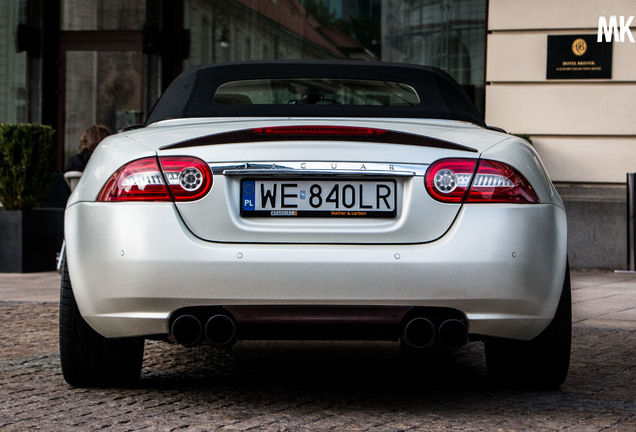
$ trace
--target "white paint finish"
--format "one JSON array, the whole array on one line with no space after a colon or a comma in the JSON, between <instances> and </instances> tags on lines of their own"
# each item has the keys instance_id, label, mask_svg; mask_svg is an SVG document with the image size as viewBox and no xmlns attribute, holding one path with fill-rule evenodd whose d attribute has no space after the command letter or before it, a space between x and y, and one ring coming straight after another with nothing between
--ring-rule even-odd
<instances>
[{"instance_id":1,"label":"white paint finish","mask_svg":"<svg viewBox=\"0 0 636 432\"><path fill-rule=\"evenodd\" d=\"M94 328L107 337L126 336L167 332L167 314L181 307L199 305L269 304L398 305L451 307L468 314L471 332L486 335L530 339L543 329L553 315L561 291L567 253L565 211L555 205L466 205L449 232L438 242L414 245L240 244L206 242L194 237L180 221L170 204L131 203L124 206L93 203L79 203L67 208L66 223L68 263L75 296L81 313ZM123 258L118 252L123 249L127 251Z\"/></svg>"}]
</instances>

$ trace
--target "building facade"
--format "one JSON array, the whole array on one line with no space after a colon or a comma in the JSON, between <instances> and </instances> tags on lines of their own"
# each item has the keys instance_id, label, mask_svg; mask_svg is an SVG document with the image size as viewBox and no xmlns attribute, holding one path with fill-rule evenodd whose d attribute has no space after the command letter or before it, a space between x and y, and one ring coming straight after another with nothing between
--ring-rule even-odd
<instances>
[{"instance_id":1,"label":"building facade","mask_svg":"<svg viewBox=\"0 0 636 432\"><path fill-rule=\"evenodd\" d=\"M620 42L620 18L636 17L636 2L632 0L582 0L578 1L522 0L489 0L488 11L485 116L488 124L499 126L511 132L529 135L565 202L568 211L570 260L577 266L623 269L627 261L626 195L625 186L627 173L636 172L636 115L632 106L636 96L636 45L624 34ZM608 42L603 29L602 42L597 42L601 17L607 21L616 16L617 31ZM591 42L586 53L572 54L573 42L584 38ZM578 73L570 70L548 77L550 61L557 61L562 69L581 69ZM560 38L568 42L561 52L549 43ZM591 70L602 68L607 72L602 79ZM610 59L603 64L599 56L606 52ZM594 43L601 52L594 54L591 50Z\"/></svg>"},{"instance_id":2,"label":"building facade","mask_svg":"<svg viewBox=\"0 0 636 432\"><path fill-rule=\"evenodd\" d=\"M636 170L636 123L630 107L636 91L636 43L611 41L611 76L602 78L578 77L547 78L547 66L552 55L547 43L559 36L596 35L600 16L636 16L634 0L586 0L574 1L524 0L67 0L8 0L0 2L0 122L33 122L51 124L57 131L57 171L62 172L67 160L76 152L80 133L91 124L104 124L114 131L144 120L146 113L170 82L184 69L198 64L248 60L289 59L344 59L403 62L437 66L449 72L463 86L485 116L487 123L531 138L568 206L570 228L570 255L573 266L622 268L626 263L625 174Z\"/></svg>"}]
</instances>

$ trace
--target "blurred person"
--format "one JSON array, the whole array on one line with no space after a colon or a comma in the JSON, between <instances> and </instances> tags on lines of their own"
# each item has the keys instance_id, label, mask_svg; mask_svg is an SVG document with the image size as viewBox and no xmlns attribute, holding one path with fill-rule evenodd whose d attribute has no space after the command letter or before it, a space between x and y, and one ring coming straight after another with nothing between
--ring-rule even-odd
<instances>
[{"instance_id":1,"label":"blurred person","mask_svg":"<svg viewBox=\"0 0 636 432\"><path fill-rule=\"evenodd\" d=\"M111 134L111 132L106 126L100 125L91 126L83 132L80 138L80 143L78 149L78 153L71 157L68 162L66 167L65 172L74 171L84 171L90 157L97 146L102 140Z\"/></svg>"}]
</instances>

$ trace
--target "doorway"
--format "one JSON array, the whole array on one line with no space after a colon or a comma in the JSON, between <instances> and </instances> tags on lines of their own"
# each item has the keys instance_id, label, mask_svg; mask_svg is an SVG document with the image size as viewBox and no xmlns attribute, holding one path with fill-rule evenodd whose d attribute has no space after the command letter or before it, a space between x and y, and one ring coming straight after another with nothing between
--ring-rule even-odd
<instances>
[{"instance_id":1,"label":"doorway","mask_svg":"<svg viewBox=\"0 0 636 432\"><path fill-rule=\"evenodd\" d=\"M147 83L148 55L143 52L143 27L146 20L146 2L133 2L121 0L90 2L86 3L78 0L61 0L58 66L58 101L56 127L58 132L59 168L63 169L70 157L77 153L80 135L91 125L98 124L106 126L114 133L125 127L143 122L147 103Z\"/></svg>"},{"instance_id":2,"label":"doorway","mask_svg":"<svg viewBox=\"0 0 636 432\"><path fill-rule=\"evenodd\" d=\"M85 129L94 124L104 125L114 133L125 127L143 122L145 109L145 56L140 51L67 50L64 54L64 126L62 130L64 135L64 163L77 152L80 136Z\"/></svg>"}]
</instances>

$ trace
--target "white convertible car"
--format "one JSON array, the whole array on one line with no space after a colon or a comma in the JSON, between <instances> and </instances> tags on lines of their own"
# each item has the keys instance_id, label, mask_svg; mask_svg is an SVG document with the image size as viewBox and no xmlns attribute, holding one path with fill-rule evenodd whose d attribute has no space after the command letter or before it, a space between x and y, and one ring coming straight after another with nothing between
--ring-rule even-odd
<instances>
[{"instance_id":1,"label":"white convertible car","mask_svg":"<svg viewBox=\"0 0 636 432\"><path fill-rule=\"evenodd\" d=\"M571 308L565 209L536 152L526 141L488 126L459 85L443 71L428 67L380 63L299 61L238 63L198 67L185 72L173 82L153 108L144 127L112 136L100 144L67 205L65 220L66 251L61 288L60 335L62 371L67 382L77 386L127 384L139 378L145 339L159 339L189 347L201 344L230 347L237 340L347 340L396 341L406 356L438 345L453 348L475 340L484 342L489 374L495 383L538 388L557 388L566 378L570 360Z\"/></svg>"}]
</instances>

